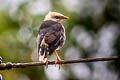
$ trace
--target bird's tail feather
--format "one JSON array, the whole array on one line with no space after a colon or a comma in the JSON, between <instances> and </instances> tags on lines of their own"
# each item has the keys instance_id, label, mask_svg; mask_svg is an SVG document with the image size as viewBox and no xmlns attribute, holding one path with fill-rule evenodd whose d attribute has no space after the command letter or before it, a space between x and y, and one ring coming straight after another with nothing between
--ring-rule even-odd
<instances>
[{"instance_id":1,"label":"bird's tail feather","mask_svg":"<svg viewBox=\"0 0 120 80\"><path fill-rule=\"evenodd\" d=\"M48 44L45 43L45 40L44 37L40 45L39 54L39 61L42 62L40 61L45 62L46 62L49 51L48 53Z\"/></svg>"}]
</instances>

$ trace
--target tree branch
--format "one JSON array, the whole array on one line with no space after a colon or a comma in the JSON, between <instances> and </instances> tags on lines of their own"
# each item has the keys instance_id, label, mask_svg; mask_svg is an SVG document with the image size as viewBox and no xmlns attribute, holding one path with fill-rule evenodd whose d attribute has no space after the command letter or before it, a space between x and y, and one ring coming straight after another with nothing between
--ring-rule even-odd
<instances>
[{"instance_id":1,"label":"tree branch","mask_svg":"<svg viewBox=\"0 0 120 80\"><path fill-rule=\"evenodd\" d=\"M120 58L117 56L112 56L114 57L104 58L85 58L77 60L70 60L60 61L56 64L67 64L78 63L91 62L105 61L110 61L117 60ZM45 63L35 62L21 63L15 63L7 62L9 63L4 63L0 64L0 70L3 70L15 68L21 68L33 66L40 66L45 65ZM49 61L48 65L52 65L55 64L55 61Z\"/></svg>"}]
</instances>

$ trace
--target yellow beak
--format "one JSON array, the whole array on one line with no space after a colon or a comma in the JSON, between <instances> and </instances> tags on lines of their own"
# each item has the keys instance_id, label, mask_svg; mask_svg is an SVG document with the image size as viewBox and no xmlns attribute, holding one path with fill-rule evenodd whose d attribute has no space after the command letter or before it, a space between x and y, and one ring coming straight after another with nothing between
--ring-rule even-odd
<instances>
[{"instance_id":1,"label":"yellow beak","mask_svg":"<svg viewBox=\"0 0 120 80\"><path fill-rule=\"evenodd\" d=\"M67 16L61 16L62 19L69 19L69 17Z\"/></svg>"}]
</instances>

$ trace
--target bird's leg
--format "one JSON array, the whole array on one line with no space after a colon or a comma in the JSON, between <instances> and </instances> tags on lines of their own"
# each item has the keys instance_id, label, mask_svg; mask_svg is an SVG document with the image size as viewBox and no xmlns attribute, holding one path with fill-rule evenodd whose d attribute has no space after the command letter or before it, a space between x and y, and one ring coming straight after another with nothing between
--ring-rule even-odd
<instances>
[{"instance_id":1,"label":"bird's leg","mask_svg":"<svg viewBox=\"0 0 120 80\"><path fill-rule=\"evenodd\" d=\"M48 59L46 58L45 64L46 62L46 68L48 68Z\"/></svg>"},{"instance_id":2,"label":"bird's leg","mask_svg":"<svg viewBox=\"0 0 120 80\"><path fill-rule=\"evenodd\" d=\"M60 61L61 61L61 59L58 54L56 50L55 49L56 58L55 65ZM59 64L59 70L60 68L62 65L63 64Z\"/></svg>"}]
</instances>

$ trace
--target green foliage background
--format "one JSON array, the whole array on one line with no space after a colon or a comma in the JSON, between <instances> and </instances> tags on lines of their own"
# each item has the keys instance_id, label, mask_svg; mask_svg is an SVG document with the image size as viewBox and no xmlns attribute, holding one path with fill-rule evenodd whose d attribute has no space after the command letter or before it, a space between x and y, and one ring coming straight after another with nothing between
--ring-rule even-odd
<instances>
[{"instance_id":1,"label":"green foliage background","mask_svg":"<svg viewBox=\"0 0 120 80\"><path fill-rule=\"evenodd\" d=\"M75 4L73 0L47 0L51 6L50 10L46 10L46 12L37 14L32 14L29 9L32 6L29 4L33 4L40 0L31 0L29 1L25 0L20 4L14 12L10 12L11 8L9 4L4 8L3 9L1 5L0 14L0 56L4 59L1 61L6 62L25 62L38 61L38 59L36 49L36 41L37 31L40 25L43 21L45 14L46 14L50 11L54 11L62 13L65 15L69 16L70 18L69 20L63 21L63 23L66 29L67 40L64 46L59 52L62 59L76 59L80 58L97 57L108 57L116 55L119 56L120 50L120 0L77 0ZM120 71L119 66L120 68L119 62L113 62L109 63L105 62L100 62L98 63L74 64L70 65L63 65L62 69L59 71L57 67L56 71L62 74L62 77L55 76L51 78L47 75L53 74L57 74L48 69L48 72L43 66L39 67L35 67L15 69L11 70L0 71L0 73L3 77L3 80L57 80L63 80L61 79L68 80L119 80L120 78ZM55 59L55 55L51 55L50 60ZM96 69L96 65L103 65L105 69L105 71L101 66L97 66L97 71ZM74 72L74 68L78 70L78 72ZM84 64L86 68L80 67L78 66L83 66ZM72 3L78 6L72 6ZM112 36L111 38L107 38L107 36ZM101 44L103 44L102 48L100 50ZM105 48L106 52L102 49ZM75 68L74 65L78 65ZM68 54L70 52L73 54ZM68 8L65 7L68 5ZM1 3L2 5L2 1L0 1ZM49 67L53 67L55 66L51 66ZM78 73L83 73L83 76L82 74ZM106 43L109 42L109 44ZM112 78L110 76L111 74ZM83 4L80 3L85 3ZM74 7L73 9L71 8Z\"/></svg>"}]
</instances>

